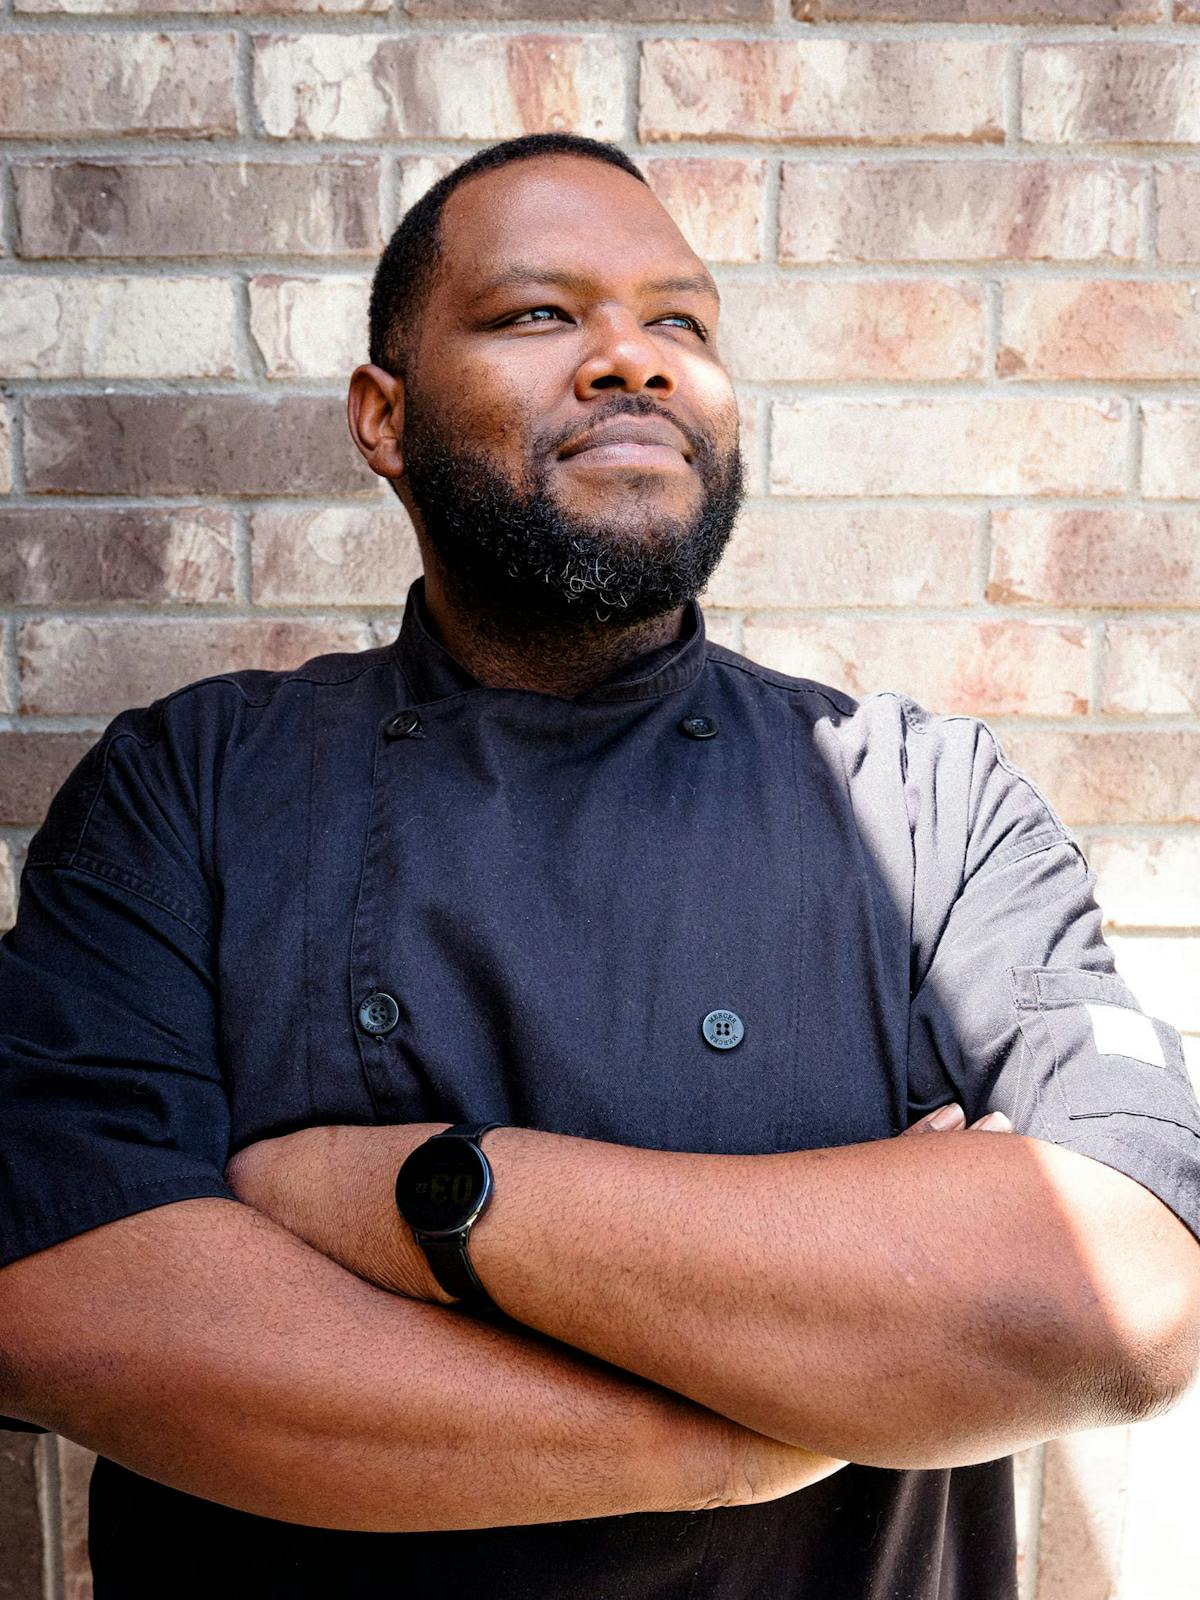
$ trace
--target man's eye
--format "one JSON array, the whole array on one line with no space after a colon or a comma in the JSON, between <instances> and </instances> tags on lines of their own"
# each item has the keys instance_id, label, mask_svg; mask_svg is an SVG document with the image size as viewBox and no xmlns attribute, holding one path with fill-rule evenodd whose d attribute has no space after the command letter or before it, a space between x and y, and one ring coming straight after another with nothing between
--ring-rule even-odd
<instances>
[{"instance_id":1,"label":"man's eye","mask_svg":"<svg viewBox=\"0 0 1200 1600\"><path fill-rule=\"evenodd\" d=\"M708 330L696 317L686 314L672 314L667 317L659 319L660 322L674 322L681 323L688 327L702 339L706 341L708 337Z\"/></svg>"},{"instance_id":2,"label":"man's eye","mask_svg":"<svg viewBox=\"0 0 1200 1600\"><path fill-rule=\"evenodd\" d=\"M518 325L549 320L556 318L565 318L565 314L559 308L551 306L540 306L531 309L511 319L508 325Z\"/></svg>"}]
</instances>

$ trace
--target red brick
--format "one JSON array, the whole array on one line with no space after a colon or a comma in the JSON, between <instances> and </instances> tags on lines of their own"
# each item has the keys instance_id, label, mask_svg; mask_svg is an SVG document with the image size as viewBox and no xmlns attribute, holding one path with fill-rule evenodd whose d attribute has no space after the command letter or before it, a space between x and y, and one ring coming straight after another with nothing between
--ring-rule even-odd
<instances>
[{"instance_id":1,"label":"red brick","mask_svg":"<svg viewBox=\"0 0 1200 1600\"><path fill-rule=\"evenodd\" d=\"M26 622L17 633L23 708L28 714L110 714L134 704L143 704L197 679L243 668L278 669L292 667L319 653L368 649L371 643L367 623L352 620L330 621L250 619L234 620L156 618L151 620L85 621L50 619Z\"/></svg>"},{"instance_id":2,"label":"red brick","mask_svg":"<svg viewBox=\"0 0 1200 1600\"><path fill-rule=\"evenodd\" d=\"M775 505L748 505L707 592L712 605L735 607L787 607L963 605L971 600L976 518L970 512L907 507Z\"/></svg>"},{"instance_id":3,"label":"red brick","mask_svg":"<svg viewBox=\"0 0 1200 1600\"><path fill-rule=\"evenodd\" d=\"M983 375L985 341L983 290L980 285L909 280L841 283L806 279L778 279L762 282L734 277L722 285L721 350L734 377L753 381L820 381L957 379Z\"/></svg>"},{"instance_id":4,"label":"red brick","mask_svg":"<svg viewBox=\"0 0 1200 1600\"><path fill-rule=\"evenodd\" d=\"M1022 61L1022 138L1035 144L1115 143L1194 143L1200 140L1200 48L1189 44L1124 40L1118 43L1075 43L1027 46Z\"/></svg>"},{"instance_id":5,"label":"red brick","mask_svg":"<svg viewBox=\"0 0 1200 1600\"><path fill-rule=\"evenodd\" d=\"M1021 260L1131 260L1137 257L1140 234L1141 171L1131 163L1077 159L1070 162L964 159L931 161L785 162L780 201L780 260L785 263L878 261Z\"/></svg>"},{"instance_id":6,"label":"red brick","mask_svg":"<svg viewBox=\"0 0 1200 1600\"><path fill-rule=\"evenodd\" d=\"M379 13L389 10L389 0L13 0L16 12L124 15L157 14L169 15L180 14L268 16L274 14L321 13Z\"/></svg>"},{"instance_id":7,"label":"red brick","mask_svg":"<svg viewBox=\"0 0 1200 1600\"><path fill-rule=\"evenodd\" d=\"M1003 285L1001 315L1002 341L997 353L996 372L1001 377L1048 379L1157 380L1200 377L1200 312L1196 305L1197 286L1189 283L1136 280L1026 280Z\"/></svg>"},{"instance_id":8,"label":"red brick","mask_svg":"<svg viewBox=\"0 0 1200 1600\"><path fill-rule=\"evenodd\" d=\"M605 139L619 138L624 130L621 41L611 36L452 34L424 34L393 38L378 34L320 34L308 36L268 35L255 40L254 93L265 133L276 138L347 139L410 138L499 139L536 131L574 131Z\"/></svg>"},{"instance_id":9,"label":"red brick","mask_svg":"<svg viewBox=\"0 0 1200 1600\"><path fill-rule=\"evenodd\" d=\"M708 261L749 263L761 259L760 235L765 203L767 169L765 161L698 157L652 160L644 167L651 187L697 253Z\"/></svg>"},{"instance_id":10,"label":"red brick","mask_svg":"<svg viewBox=\"0 0 1200 1600\"><path fill-rule=\"evenodd\" d=\"M98 510L56 507L17 508L0 506L0 604L37 606L102 602L214 602L233 598L233 530L230 512L211 508Z\"/></svg>"},{"instance_id":11,"label":"red brick","mask_svg":"<svg viewBox=\"0 0 1200 1600\"><path fill-rule=\"evenodd\" d=\"M637 23L668 22L768 23L774 16L773 0L405 0L404 13L415 17L467 19L491 22L516 21L582 21L593 24L604 21Z\"/></svg>"},{"instance_id":12,"label":"red brick","mask_svg":"<svg viewBox=\"0 0 1200 1600\"><path fill-rule=\"evenodd\" d=\"M1195 622L1163 622L1122 621L1109 623L1105 628L1104 711L1126 715L1176 715L1195 716L1200 714L1200 629Z\"/></svg>"},{"instance_id":13,"label":"red brick","mask_svg":"<svg viewBox=\"0 0 1200 1600\"><path fill-rule=\"evenodd\" d=\"M320 256L377 254L382 244L379 216L380 164L376 158L344 157L289 163L152 159L143 161L51 160L14 166L19 241L18 253L27 258L141 256L167 258L273 253Z\"/></svg>"},{"instance_id":14,"label":"red brick","mask_svg":"<svg viewBox=\"0 0 1200 1600\"><path fill-rule=\"evenodd\" d=\"M1009 620L983 623L942 620L852 620L829 616L815 622L756 615L745 620L746 655L773 668L836 686L856 695L892 688L908 694L935 711L984 715L1065 716L1087 712L1089 660L1087 635L1085 629L1056 623L1031 623Z\"/></svg>"},{"instance_id":15,"label":"red brick","mask_svg":"<svg viewBox=\"0 0 1200 1600\"><path fill-rule=\"evenodd\" d=\"M36 827L40 824L55 793L69 773L99 736L98 732L37 732L0 730L0 825Z\"/></svg>"},{"instance_id":16,"label":"red brick","mask_svg":"<svg viewBox=\"0 0 1200 1600\"><path fill-rule=\"evenodd\" d=\"M0 1505L5 1510L0 1519L0 1595L5 1600L42 1600L46 1578L46 1565L38 1497L38 1455L42 1447L37 1435L3 1432L0 1436Z\"/></svg>"},{"instance_id":17,"label":"red brick","mask_svg":"<svg viewBox=\"0 0 1200 1600\"><path fill-rule=\"evenodd\" d=\"M377 492L377 481L358 457L347 435L343 405L336 398L292 395L273 400L238 394L187 395L160 393L152 395L33 396L26 404L26 465L28 485L34 493L294 495Z\"/></svg>"},{"instance_id":18,"label":"red brick","mask_svg":"<svg viewBox=\"0 0 1200 1600\"><path fill-rule=\"evenodd\" d=\"M421 572L420 555L409 518L397 501L385 509L335 507L312 511L272 507L255 512L252 525L252 585L254 601L260 605L403 605L409 585Z\"/></svg>"},{"instance_id":19,"label":"red brick","mask_svg":"<svg viewBox=\"0 0 1200 1600\"><path fill-rule=\"evenodd\" d=\"M1003 744L1014 764L1037 780L1068 824L1167 823L1200 822L1200 734L1187 730L1063 730L1014 725L1002 733Z\"/></svg>"},{"instance_id":20,"label":"red brick","mask_svg":"<svg viewBox=\"0 0 1200 1600\"><path fill-rule=\"evenodd\" d=\"M1131 606L1164 607L1200 605L1200 513L1188 509L1156 511L1115 508L1060 510L1021 508L995 510L991 517L992 549L987 599L998 604L1041 604L1055 606Z\"/></svg>"},{"instance_id":21,"label":"red brick","mask_svg":"<svg viewBox=\"0 0 1200 1600\"><path fill-rule=\"evenodd\" d=\"M673 38L644 41L642 46L640 136L643 140L704 139L746 139L774 141L907 144L960 140L994 143L1003 140L1003 79L1005 47L992 41L807 39L741 40Z\"/></svg>"},{"instance_id":22,"label":"red brick","mask_svg":"<svg viewBox=\"0 0 1200 1600\"><path fill-rule=\"evenodd\" d=\"M141 136L154 134L198 137L232 135L238 130L235 99L236 39L231 33L131 33L103 34L75 31L68 33L11 34L0 38L0 137L68 138L92 136Z\"/></svg>"}]
</instances>

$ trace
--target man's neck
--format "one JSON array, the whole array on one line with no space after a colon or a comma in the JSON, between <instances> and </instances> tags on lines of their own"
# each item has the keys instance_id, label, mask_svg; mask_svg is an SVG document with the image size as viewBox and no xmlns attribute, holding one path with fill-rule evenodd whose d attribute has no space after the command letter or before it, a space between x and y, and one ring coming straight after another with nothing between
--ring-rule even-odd
<instances>
[{"instance_id":1,"label":"man's neck","mask_svg":"<svg viewBox=\"0 0 1200 1600\"><path fill-rule=\"evenodd\" d=\"M569 628L537 627L463 600L432 563L426 563L424 598L427 617L436 639L464 667L486 687L521 689L571 698L590 690L617 672L622 665L680 637L686 608L625 627L614 622L574 621Z\"/></svg>"}]
</instances>

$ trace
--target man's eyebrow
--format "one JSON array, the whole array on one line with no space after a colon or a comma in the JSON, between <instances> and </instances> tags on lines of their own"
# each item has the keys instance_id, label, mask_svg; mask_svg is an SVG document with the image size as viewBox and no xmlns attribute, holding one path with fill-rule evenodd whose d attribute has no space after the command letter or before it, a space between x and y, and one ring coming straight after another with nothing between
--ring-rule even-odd
<instances>
[{"instance_id":1,"label":"man's eyebrow","mask_svg":"<svg viewBox=\"0 0 1200 1600\"><path fill-rule=\"evenodd\" d=\"M581 275L535 267L515 266L486 280L472 296L470 304L474 305L501 289L515 287L535 282L558 286L581 296L594 286L593 281ZM715 282L707 272L648 280L638 287L649 293L699 293L719 302L720 296Z\"/></svg>"}]
</instances>

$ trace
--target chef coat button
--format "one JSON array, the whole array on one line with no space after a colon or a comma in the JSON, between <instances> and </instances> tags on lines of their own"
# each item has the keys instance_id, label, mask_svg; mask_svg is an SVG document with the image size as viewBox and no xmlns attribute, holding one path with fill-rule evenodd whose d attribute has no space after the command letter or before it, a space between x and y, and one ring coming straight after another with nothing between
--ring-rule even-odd
<instances>
[{"instance_id":1,"label":"chef coat button","mask_svg":"<svg viewBox=\"0 0 1200 1600\"><path fill-rule=\"evenodd\" d=\"M378 1036L385 1034L394 1028L399 1019L399 1008L395 999L388 992L376 991L367 996L361 1003L358 1010L358 1018L360 1025L367 1033Z\"/></svg>"},{"instance_id":2,"label":"chef coat button","mask_svg":"<svg viewBox=\"0 0 1200 1600\"><path fill-rule=\"evenodd\" d=\"M719 1050L727 1050L736 1047L744 1037L744 1026L739 1016L731 1011L724 1009L717 1009L705 1016L701 1025L703 1036L710 1045Z\"/></svg>"},{"instance_id":3,"label":"chef coat button","mask_svg":"<svg viewBox=\"0 0 1200 1600\"><path fill-rule=\"evenodd\" d=\"M701 740L710 738L716 735L718 731L717 721L712 717L701 715L685 717L678 725L679 731L691 738Z\"/></svg>"},{"instance_id":4,"label":"chef coat button","mask_svg":"<svg viewBox=\"0 0 1200 1600\"><path fill-rule=\"evenodd\" d=\"M421 727L421 720L417 712L411 709L405 709L392 716L384 725L384 732L387 737L393 739L410 737Z\"/></svg>"}]
</instances>

